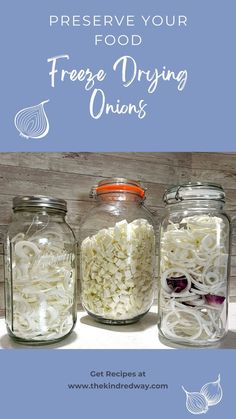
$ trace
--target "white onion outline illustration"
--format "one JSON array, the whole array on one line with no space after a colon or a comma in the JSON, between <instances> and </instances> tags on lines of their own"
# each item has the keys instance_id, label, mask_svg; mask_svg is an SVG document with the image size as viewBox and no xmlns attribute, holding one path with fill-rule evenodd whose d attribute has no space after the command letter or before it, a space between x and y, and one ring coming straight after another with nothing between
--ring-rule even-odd
<instances>
[{"instance_id":1,"label":"white onion outline illustration","mask_svg":"<svg viewBox=\"0 0 236 419\"><path fill-rule=\"evenodd\" d=\"M187 391L182 385L182 388L186 395L186 409L191 413L197 415L201 414L205 414L208 410L208 404L207 400L204 395L199 392L191 392Z\"/></svg>"},{"instance_id":2,"label":"white onion outline illustration","mask_svg":"<svg viewBox=\"0 0 236 419\"><path fill-rule=\"evenodd\" d=\"M25 108L21 110L15 115L14 122L16 128L19 132L21 136L27 139L31 138L34 139L40 139L44 137L48 134L49 130L49 122L46 114L44 108L44 104L49 102L49 100L45 100L45 101L33 106Z\"/></svg>"},{"instance_id":3,"label":"white onion outline illustration","mask_svg":"<svg viewBox=\"0 0 236 419\"><path fill-rule=\"evenodd\" d=\"M223 395L223 391L220 382L220 373L217 380L213 382L209 382L204 385L199 392L188 392L182 385L182 388L186 395L186 408L190 413L195 414L203 414L207 413L209 407L216 405L222 400Z\"/></svg>"},{"instance_id":4,"label":"white onion outline illustration","mask_svg":"<svg viewBox=\"0 0 236 419\"><path fill-rule=\"evenodd\" d=\"M223 396L223 391L220 382L220 373L216 381L207 383L201 388L200 393L204 395L208 402L208 405L211 406L218 404L221 400Z\"/></svg>"}]
</instances>

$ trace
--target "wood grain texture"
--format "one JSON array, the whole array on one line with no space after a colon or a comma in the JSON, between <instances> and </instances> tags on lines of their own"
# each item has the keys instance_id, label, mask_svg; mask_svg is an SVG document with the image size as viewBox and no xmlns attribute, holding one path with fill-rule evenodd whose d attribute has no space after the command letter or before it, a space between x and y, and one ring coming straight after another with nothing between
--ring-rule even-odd
<instances>
[{"instance_id":1,"label":"wood grain texture","mask_svg":"<svg viewBox=\"0 0 236 419\"><path fill-rule=\"evenodd\" d=\"M3 317L4 315L4 284L2 283L0 283L0 317Z\"/></svg>"},{"instance_id":2,"label":"wood grain texture","mask_svg":"<svg viewBox=\"0 0 236 419\"><path fill-rule=\"evenodd\" d=\"M188 168L190 165L187 153L178 153L173 153L176 155L174 164L174 156L170 153L171 158L155 156L155 154L148 153L146 154L153 157L138 159L133 155L138 153L112 153L114 154L104 153L2 153L0 162L3 171L5 165L5 175L8 175L7 167L18 167L21 174L28 175L30 169L38 169L47 172L58 173L93 176L103 178L115 176L133 178L153 183L172 183L188 178ZM33 160L31 155L34 154ZM38 172L35 172L36 177Z\"/></svg>"},{"instance_id":3,"label":"wood grain texture","mask_svg":"<svg viewBox=\"0 0 236 419\"><path fill-rule=\"evenodd\" d=\"M0 313L4 309L3 300L3 282L4 278L3 259L3 244L6 231L11 218L11 212L12 199L15 195L34 194L42 194L56 196L66 199L68 203L68 222L79 236L79 226L83 217L94 204L89 198L90 188L100 180L107 177L121 176L141 180L147 189L147 197L146 204L151 210L158 225L163 213L163 206L162 197L166 186L191 180L200 180L221 183L225 189L227 201L226 208L233 221L233 238L231 278L230 291L232 296L236 296L236 153L133 153L0 153Z\"/></svg>"},{"instance_id":4,"label":"wood grain texture","mask_svg":"<svg viewBox=\"0 0 236 419\"><path fill-rule=\"evenodd\" d=\"M199 153L193 152L195 153L191 153L192 158L192 162L191 167L194 169L204 169L216 171L229 173L231 172L235 174L236 166L236 153Z\"/></svg>"},{"instance_id":5,"label":"wood grain texture","mask_svg":"<svg viewBox=\"0 0 236 419\"><path fill-rule=\"evenodd\" d=\"M5 199L9 199L18 194L46 194L72 201L89 201L89 192L92 186L102 179L102 177L85 175L81 175L73 173L63 173L38 169L24 169L13 166L0 166L0 192L1 202ZM164 182L154 183L144 181L143 184L148 190L147 204L156 206L161 204L163 194L167 184L171 184L177 181L175 174L170 176L169 177L169 183L163 179L161 180ZM118 176L121 174L115 171L113 176ZM134 175L129 177L135 178ZM141 167L139 170L142 171Z\"/></svg>"}]
</instances>

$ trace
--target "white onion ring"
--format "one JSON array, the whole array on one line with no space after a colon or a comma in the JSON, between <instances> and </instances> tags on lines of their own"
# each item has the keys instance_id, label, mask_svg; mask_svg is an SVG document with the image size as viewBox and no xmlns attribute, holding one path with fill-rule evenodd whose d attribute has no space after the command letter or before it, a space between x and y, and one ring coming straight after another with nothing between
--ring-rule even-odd
<instances>
[{"instance_id":1,"label":"white onion ring","mask_svg":"<svg viewBox=\"0 0 236 419\"><path fill-rule=\"evenodd\" d=\"M160 329L164 335L166 324L164 320L168 314L167 320L171 318L170 314L174 311L179 310L197 313L198 319L202 326L202 332L196 339L202 343L217 339L217 334L222 335L222 330L218 325L224 321L221 318L225 310L225 303L217 305L210 305L204 297L208 294L212 294L226 296L227 291L228 245L228 236L226 232L226 226L221 218L204 215L184 218L181 223L174 223L171 221L169 226L166 231L161 230L161 245L160 278L161 287L160 292L160 314L161 318ZM174 277L181 274L185 276L187 280L187 293L185 289L178 293L172 293L167 283L167 277ZM181 325L177 325L175 319L173 329L169 331L174 340L181 341ZM183 330L182 340L192 342L192 336L187 337ZM193 335L197 337L198 332L194 326ZM176 332L178 327L178 332L176 336ZM225 231L221 236L223 230Z\"/></svg>"},{"instance_id":2,"label":"white onion ring","mask_svg":"<svg viewBox=\"0 0 236 419\"><path fill-rule=\"evenodd\" d=\"M175 296L179 297L183 294L181 293L186 293L191 287L191 283L192 279L188 272L185 270L178 268L175 269L177 270L171 269L169 269L164 272L163 273L161 277L161 283L164 290L172 296L170 297L175 297ZM171 292L171 290L166 281L166 280L172 272L171 278L172 277L177 279L178 277L179 276L175 277L176 276L172 273L174 272L175 273L181 274L186 277L187 281L187 285L185 289L179 293Z\"/></svg>"}]
</instances>

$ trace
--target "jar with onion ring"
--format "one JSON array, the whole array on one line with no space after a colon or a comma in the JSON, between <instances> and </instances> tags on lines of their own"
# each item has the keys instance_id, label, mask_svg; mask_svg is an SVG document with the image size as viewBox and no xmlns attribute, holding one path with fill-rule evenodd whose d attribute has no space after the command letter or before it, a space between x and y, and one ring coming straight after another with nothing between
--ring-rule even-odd
<instances>
[{"instance_id":1,"label":"jar with onion ring","mask_svg":"<svg viewBox=\"0 0 236 419\"><path fill-rule=\"evenodd\" d=\"M159 331L163 337L173 342L185 345L204 346L215 344L223 338L227 331L228 301L228 289L230 266L231 228L230 219L224 211L225 193L220 185L198 182L179 185L169 188L164 195L164 201L166 205L166 215L162 222L160 230L159 279Z\"/></svg>"},{"instance_id":2,"label":"jar with onion ring","mask_svg":"<svg viewBox=\"0 0 236 419\"><path fill-rule=\"evenodd\" d=\"M52 343L60 340L72 332L76 319L76 242L73 232L65 220L67 205L64 200L50 197L35 195L37 196L18 196L13 199L14 216L8 230L6 248L5 298L6 312L6 324L9 335L20 343L34 345Z\"/></svg>"}]
</instances>

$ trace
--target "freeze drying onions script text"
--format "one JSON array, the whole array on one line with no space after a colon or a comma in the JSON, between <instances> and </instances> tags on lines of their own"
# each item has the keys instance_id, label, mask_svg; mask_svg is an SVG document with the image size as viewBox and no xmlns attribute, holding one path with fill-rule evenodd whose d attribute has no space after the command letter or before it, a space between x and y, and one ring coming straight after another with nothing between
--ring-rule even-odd
<instances>
[{"instance_id":1,"label":"freeze drying onions script text","mask_svg":"<svg viewBox=\"0 0 236 419\"><path fill-rule=\"evenodd\" d=\"M89 68L82 68L76 69L67 65L71 57L67 54L47 58L47 60L51 67L49 72L51 88L55 88L59 83L68 82L80 82L86 91L92 91L89 104L89 111L92 118L99 119L104 115L113 114L121 115L128 114L136 114L139 119L143 119L146 115L146 110L147 104L142 97L137 103L122 103L119 97L114 99L112 104L107 102L105 90L102 88L102 84L109 74L102 68L95 71ZM145 93L152 94L157 91L160 83L167 82L172 82L179 92L183 91L186 85L188 74L186 69L171 69L164 66L157 68L157 67L150 69L144 68L131 56L120 56L113 64L112 71L118 74L118 78L123 88L128 88L139 83Z\"/></svg>"}]
</instances>

